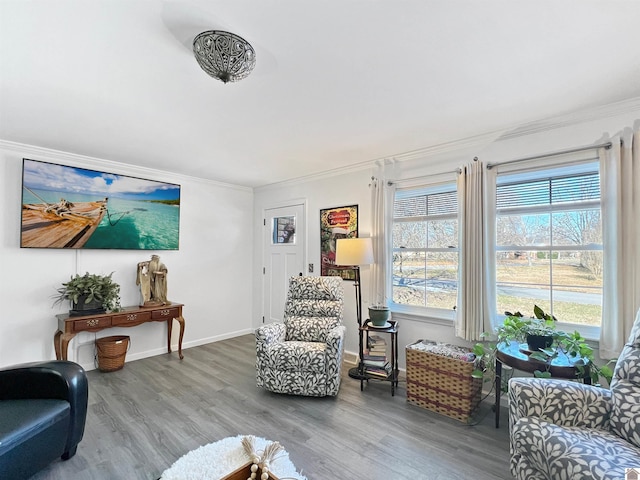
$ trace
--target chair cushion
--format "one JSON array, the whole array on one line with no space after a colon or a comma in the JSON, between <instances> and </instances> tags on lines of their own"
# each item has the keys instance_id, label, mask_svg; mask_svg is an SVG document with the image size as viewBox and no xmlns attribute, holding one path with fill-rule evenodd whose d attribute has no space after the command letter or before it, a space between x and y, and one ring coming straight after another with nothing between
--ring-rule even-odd
<instances>
[{"instance_id":1,"label":"chair cushion","mask_svg":"<svg viewBox=\"0 0 640 480\"><path fill-rule=\"evenodd\" d=\"M285 306L285 322L288 317L294 316L317 317L329 317L333 316L342 320L342 312L343 306L341 302L330 300L300 299L296 300L288 300Z\"/></svg>"},{"instance_id":2,"label":"chair cushion","mask_svg":"<svg viewBox=\"0 0 640 480\"><path fill-rule=\"evenodd\" d=\"M286 341L317 342L326 342L329 332L334 328L340 324L338 318L334 317L308 317L292 316L286 318L284 322L286 326Z\"/></svg>"},{"instance_id":3,"label":"chair cushion","mask_svg":"<svg viewBox=\"0 0 640 480\"><path fill-rule=\"evenodd\" d=\"M289 342L276 343L268 346L267 353L271 368L282 371L291 371L326 372L326 357L325 353L326 347L326 343L313 342L291 341Z\"/></svg>"},{"instance_id":4,"label":"chair cushion","mask_svg":"<svg viewBox=\"0 0 640 480\"><path fill-rule=\"evenodd\" d=\"M514 455L520 456L534 469L544 474L544 478L563 480L594 478L606 480L624 479L625 468L637 467L640 456L640 450L611 432L598 429L586 429L579 427L562 427L535 417L523 417L516 422L513 427L511 448Z\"/></svg>"},{"instance_id":5,"label":"chair cushion","mask_svg":"<svg viewBox=\"0 0 640 480\"><path fill-rule=\"evenodd\" d=\"M288 317L337 317L341 323L343 312L343 280L339 277L328 277L292 277L290 280L284 315L285 323Z\"/></svg>"},{"instance_id":6,"label":"chair cushion","mask_svg":"<svg viewBox=\"0 0 640 480\"><path fill-rule=\"evenodd\" d=\"M342 279L339 277L328 277L298 276L290 278L288 297L297 300L301 299L316 300L320 300L343 301L343 290Z\"/></svg>"},{"instance_id":7,"label":"chair cushion","mask_svg":"<svg viewBox=\"0 0 640 480\"><path fill-rule=\"evenodd\" d=\"M19 399L15 400L0 400L0 455L46 430L70 415L70 403L64 400L50 399Z\"/></svg>"},{"instance_id":8,"label":"chair cushion","mask_svg":"<svg viewBox=\"0 0 640 480\"><path fill-rule=\"evenodd\" d=\"M611 431L640 448L640 311L639 309L633 328L614 369L614 376L611 384L612 400Z\"/></svg>"}]
</instances>

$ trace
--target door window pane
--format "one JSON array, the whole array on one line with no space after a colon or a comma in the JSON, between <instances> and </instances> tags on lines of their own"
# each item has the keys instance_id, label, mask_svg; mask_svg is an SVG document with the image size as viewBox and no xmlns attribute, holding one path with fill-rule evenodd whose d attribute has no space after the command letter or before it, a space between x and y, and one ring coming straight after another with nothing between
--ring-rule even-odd
<instances>
[{"instance_id":1,"label":"door window pane","mask_svg":"<svg viewBox=\"0 0 640 480\"><path fill-rule=\"evenodd\" d=\"M295 243L295 216L286 216L282 217L274 217L272 225L272 244L291 244Z\"/></svg>"}]
</instances>

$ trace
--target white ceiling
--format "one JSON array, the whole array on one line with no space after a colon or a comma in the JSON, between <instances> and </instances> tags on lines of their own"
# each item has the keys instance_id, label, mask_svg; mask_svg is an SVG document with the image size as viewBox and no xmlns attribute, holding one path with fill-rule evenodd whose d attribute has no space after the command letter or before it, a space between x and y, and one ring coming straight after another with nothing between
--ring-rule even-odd
<instances>
[{"instance_id":1,"label":"white ceiling","mask_svg":"<svg viewBox=\"0 0 640 480\"><path fill-rule=\"evenodd\" d=\"M632 0L314 0L202 0L180 1L137 0L0 0L0 139L247 186L258 186L420 149L640 96L640 1ZM229 30L247 39L256 49L257 64L252 74L241 82L224 84L205 75L193 57L191 46L194 35L209 29Z\"/></svg>"}]
</instances>

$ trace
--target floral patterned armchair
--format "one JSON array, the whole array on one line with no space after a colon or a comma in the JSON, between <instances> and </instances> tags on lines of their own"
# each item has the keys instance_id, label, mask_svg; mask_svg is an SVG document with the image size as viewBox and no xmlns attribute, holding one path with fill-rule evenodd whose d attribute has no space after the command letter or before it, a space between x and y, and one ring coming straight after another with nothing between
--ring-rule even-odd
<instances>
[{"instance_id":1,"label":"floral patterned armchair","mask_svg":"<svg viewBox=\"0 0 640 480\"><path fill-rule=\"evenodd\" d=\"M625 468L640 468L640 314L639 310L629 338L616 364L610 390L570 381L534 378L512 378L509 382L511 471L517 480L537 480L590 479L620 480L625 478Z\"/></svg>"},{"instance_id":2,"label":"floral patterned armchair","mask_svg":"<svg viewBox=\"0 0 640 480\"><path fill-rule=\"evenodd\" d=\"M310 396L336 396L339 390L343 357L345 328L342 324L343 312L343 282L341 277L300 277L291 277L285 308L283 323L274 323L262 326L256 330L257 368L257 386L274 392Z\"/></svg>"}]
</instances>

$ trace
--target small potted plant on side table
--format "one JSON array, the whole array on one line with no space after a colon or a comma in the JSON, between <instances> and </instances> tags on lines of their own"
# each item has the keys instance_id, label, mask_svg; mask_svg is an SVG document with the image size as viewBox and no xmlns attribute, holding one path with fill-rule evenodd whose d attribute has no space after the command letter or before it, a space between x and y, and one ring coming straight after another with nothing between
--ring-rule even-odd
<instances>
[{"instance_id":1,"label":"small potted plant on side table","mask_svg":"<svg viewBox=\"0 0 640 480\"><path fill-rule=\"evenodd\" d=\"M385 326L390 317L390 310L388 306L381 304L373 305L368 307L369 314L369 318L373 326L380 327Z\"/></svg>"}]
</instances>

